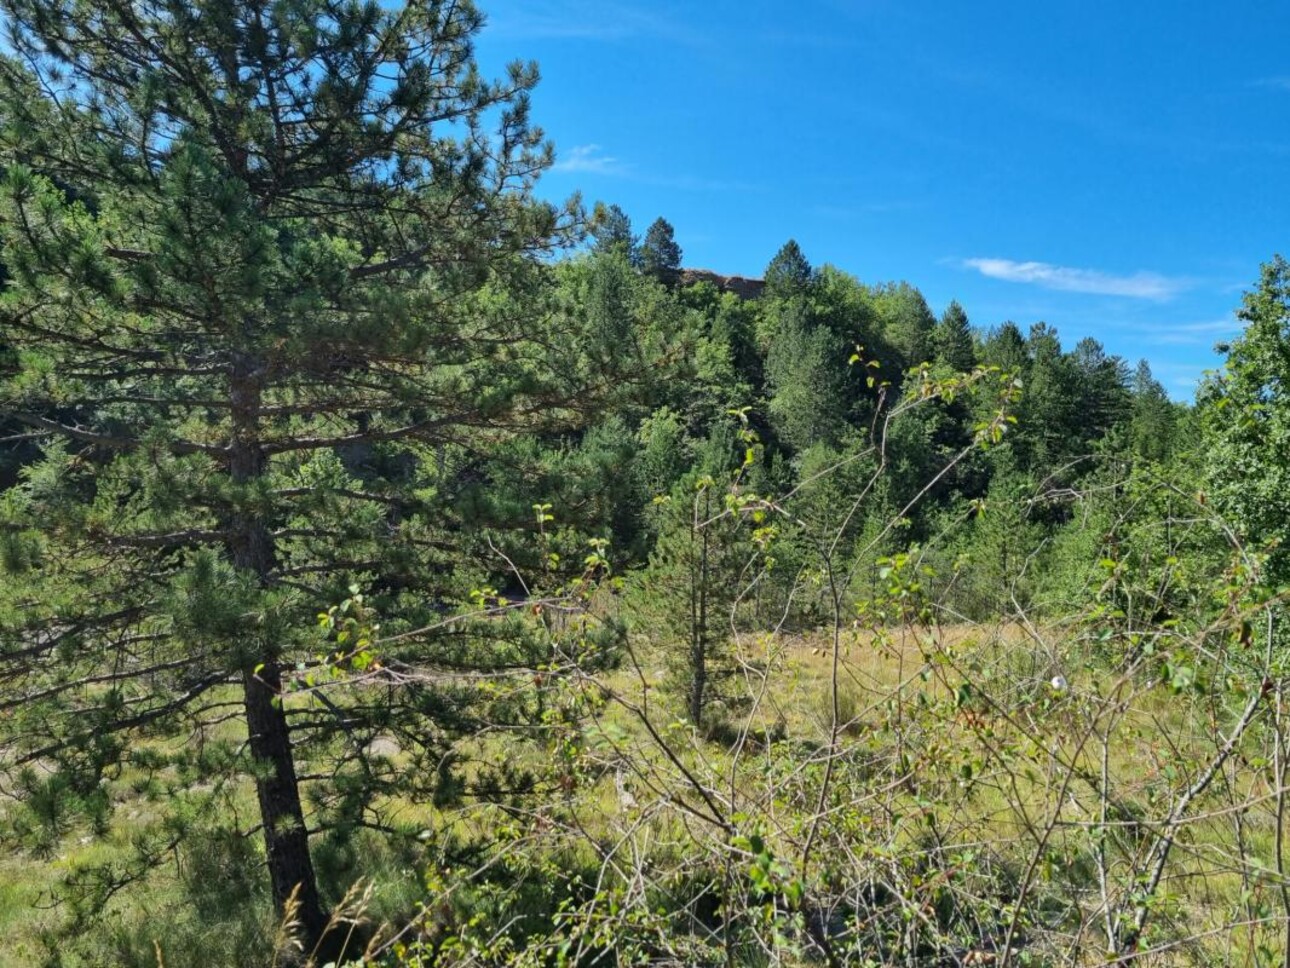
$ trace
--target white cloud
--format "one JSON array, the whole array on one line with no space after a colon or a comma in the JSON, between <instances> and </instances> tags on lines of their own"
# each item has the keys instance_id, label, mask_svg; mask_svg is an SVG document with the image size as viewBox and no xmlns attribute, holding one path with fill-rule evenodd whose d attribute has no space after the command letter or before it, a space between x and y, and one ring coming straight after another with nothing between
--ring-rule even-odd
<instances>
[{"instance_id":1,"label":"white cloud","mask_svg":"<svg viewBox=\"0 0 1290 968\"><path fill-rule=\"evenodd\" d=\"M1174 329L1184 332L1196 334L1209 334L1230 332L1241 327L1241 323L1233 315L1225 318L1195 323L1182 324Z\"/></svg>"},{"instance_id":2,"label":"white cloud","mask_svg":"<svg viewBox=\"0 0 1290 968\"><path fill-rule=\"evenodd\" d=\"M615 175L624 173L624 167L616 157L606 155L599 144L587 144L572 147L553 167L554 171L562 172L607 175Z\"/></svg>"},{"instance_id":3,"label":"white cloud","mask_svg":"<svg viewBox=\"0 0 1290 968\"><path fill-rule=\"evenodd\" d=\"M1240 322L1234 316L1221 319L1190 323L1152 325L1143 328L1143 335L1149 337L1153 342L1161 344L1187 346L1212 346L1215 342L1227 337L1235 336L1241 328Z\"/></svg>"},{"instance_id":4,"label":"white cloud","mask_svg":"<svg viewBox=\"0 0 1290 968\"><path fill-rule=\"evenodd\" d=\"M1290 91L1290 76L1281 75L1262 78L1252 83L1257 87L1275 89L1285 91Z\"/></svg>"},{"instance_id":5,"label":"white cloud","mask_svg":"<svg viewBox=\"0 0 1290 968\"><path fill-rule=\"evenodd\" d=\"M657 174L640 171L637 166L605 153L601 145L592 143L572 147L566 152L557 152L557 161L552 170L556 172L608 177L680 191L713 193L718 192L761 192L761 186L747 182L698 177L681 174Z\"/></svg>"},{"instance_id":6,"label":"white cloud","mask_svg":"<svg viewBox=\"0 0 1290 968\"><path fill-rule=\"evenodd\" d=\"M1186 280L1172 278L1149 272L1138 272L1131 275L1115 275L1095 270L1060 266L1034 261L1021 262L994 258L973 258L962 261L964 266L975 270L988 277L1013 282L1030 284L1053 290L1166 301L1189 286Z\"/></svg>"}]
</instances>

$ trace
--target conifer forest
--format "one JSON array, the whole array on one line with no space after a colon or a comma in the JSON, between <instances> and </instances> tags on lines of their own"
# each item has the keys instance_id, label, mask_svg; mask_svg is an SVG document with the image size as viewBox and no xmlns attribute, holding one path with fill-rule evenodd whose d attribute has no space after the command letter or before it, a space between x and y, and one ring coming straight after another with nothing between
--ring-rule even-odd
<instances>
[{"instance_id":1,"label":"conifer forest","mask_svg":"<svg viewBox=\"0 0 1290 968\"><path fill-rule=\"evenodd\" d=\"M540 127L531 62L490 77L475 56L484 13L462 0L0 0L0 928L0 965L154 968L561 966L1290 966L1290 630L1284 622L1290 555L1290 264L1270 251L1231 300L1242 330L1188 401L1173 398L1148 364L1042 322L973 318L960 302L931 306L914 281L863 280L789 239L737 278L691 267L669 216L633 219L613 200L553 199L541 180L559 157Z\"/></svg>"}]
</instances>

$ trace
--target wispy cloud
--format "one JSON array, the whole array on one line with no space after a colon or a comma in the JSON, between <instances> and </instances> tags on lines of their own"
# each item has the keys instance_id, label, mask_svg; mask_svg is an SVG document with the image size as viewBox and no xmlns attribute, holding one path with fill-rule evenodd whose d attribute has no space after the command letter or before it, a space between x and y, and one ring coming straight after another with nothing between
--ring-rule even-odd
<instances>
[{"instance_id":1,"label":"wispy cloud","mask_svg":"<svg viewBox=\"0 0 1290 968\"><path fill-rule=\"evenodd\" d=\"M1144 334L1156 343L1169 345L1188 346L1210 346L1226 337L1234 336L1239 330L1241 325L1235 316L1201 322L1174 324L1155 324L1144 327Z\"/></svg>"},{"instance_id":2,"label":"wispy cloud","mask_svg":"<svg viewBox=\"0 0 1290 968\"><path fill-rule=\"evenodd\" d=\"M1252 86L1290 92L1290 75L1277 75L1258 79L1252 82Z\"/></svg>"},{"instance_id":3,"label":"wispy cloud","mask_svg":"<svg viewBox=\"0 0 1290 968\"><path fill-rule=\"evenodd\" d=\"M557 151L557 161L552 170L559 173L607 177L684 192L729 193L746 193L762 191L761 186L745 181L670 173L655 173L640 170L638 166L606 153L602 145L590 143L574 146L566 151Z\"/></svg>"},{"instance_id":4,"label":"wispy cloud","mask_svg":"<svg viewBox=\"0 0 1290 968\"><path fill-rule=\"evenodd\" d=\"M1020 262L1006 259L990 258L964 259L962 265L991 278L1012 282L1029 284L1060 291L1166 301L1189 287L1190 283L1185 280L1142 271L1129 275L1117 275L1091 269L1068 267L1033 261Z\"/></svg>"},{"instance_id":5,"label":"wispy cloud","mask_svg":"<svg viewBox=\"0 0 1290 968\"><path fill-rule=\"evenodd\" d=\"M553 165L553 170L559 172L604 175L622 175L627 173L628 168L615 157L605 154L599 144L586 144L572 147Z\"/></svg>"}]
</instances>

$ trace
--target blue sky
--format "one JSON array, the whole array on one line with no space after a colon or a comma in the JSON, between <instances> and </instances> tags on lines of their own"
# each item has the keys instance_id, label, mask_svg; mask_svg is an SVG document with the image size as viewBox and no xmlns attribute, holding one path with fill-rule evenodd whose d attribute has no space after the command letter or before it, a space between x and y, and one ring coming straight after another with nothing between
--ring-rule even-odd
<instances>
[{"instance_id":1,"label":"blue sky","mask_svg":"<svg viewBox=\"0 0 1290 968\"><path fill-rule=\"evenodd\" d=\"M558 164L543 180L543 193L618 203L642 232L658 214L672 221L689 266L757 276L782 243L794 236L814 264L832 263L869 283L904 278L921 289L936 312L957 297L976 326L1044 321L1058 327L1067 346L1090 334L1132 362L1144 356L1175 398L1189 399L1200 374L1220 362L1211 346L1239 330L1232 313L1263 262L1279 251L1290 253L1290 47L1290 4L1146 0L970 3L909 0L690 0L480 0L489 22L478 42L479 59L492 74L511 58L536 59L543 70L533 115L557 145Z\"/></svg>"}]
</instances>

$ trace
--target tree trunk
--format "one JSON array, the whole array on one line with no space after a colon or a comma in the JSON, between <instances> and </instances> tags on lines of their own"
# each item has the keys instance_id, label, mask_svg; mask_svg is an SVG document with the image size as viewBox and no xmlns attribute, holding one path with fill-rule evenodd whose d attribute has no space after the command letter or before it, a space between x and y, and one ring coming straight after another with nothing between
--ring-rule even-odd
<instances>
[{"instance_id":1,"label":"tree trunk","mask_svg":"<svg viewBox=\"0 0 1290 968\"><path fill-rule=\"evenodd\" d=\"M296 895L292 918L299 923L299 938L306 952L320 951L328 918L322 907L311 858L289 728L281 700L282 680L277 656L267 647L258 668L242 670L244 705L273 900L279 918L286 917L288 901ZM245 354L235 354L231 370L232 436L229 463L230 476L235 483L246 484L267 472L267 459L260 444L258 421L265 376L264 364ZM266 521L252 514L238 513L230 522L229 554L235 566L254 575L261 588L269 586L274 559L273 538Z\"/></svg>"},{"instance_id":2,"label":"tree trunk","mask_svg":"<svg viewBox=\"0 0 1290 968\"><path fill-rule=\"evenodd\" d=\"M312 863L287 722L280 703L281 677L277 661L270 661L257 672L243 672L244 704L247 720L250 748L255 768L255 781L263 828L265 848L275 910L280 918L285 915L288 900L295 892L297 905L293 918L300 923L300 938L306 951L312 951L321 938L328 919L321 904Z\"/></svg>"}]
</instances>

